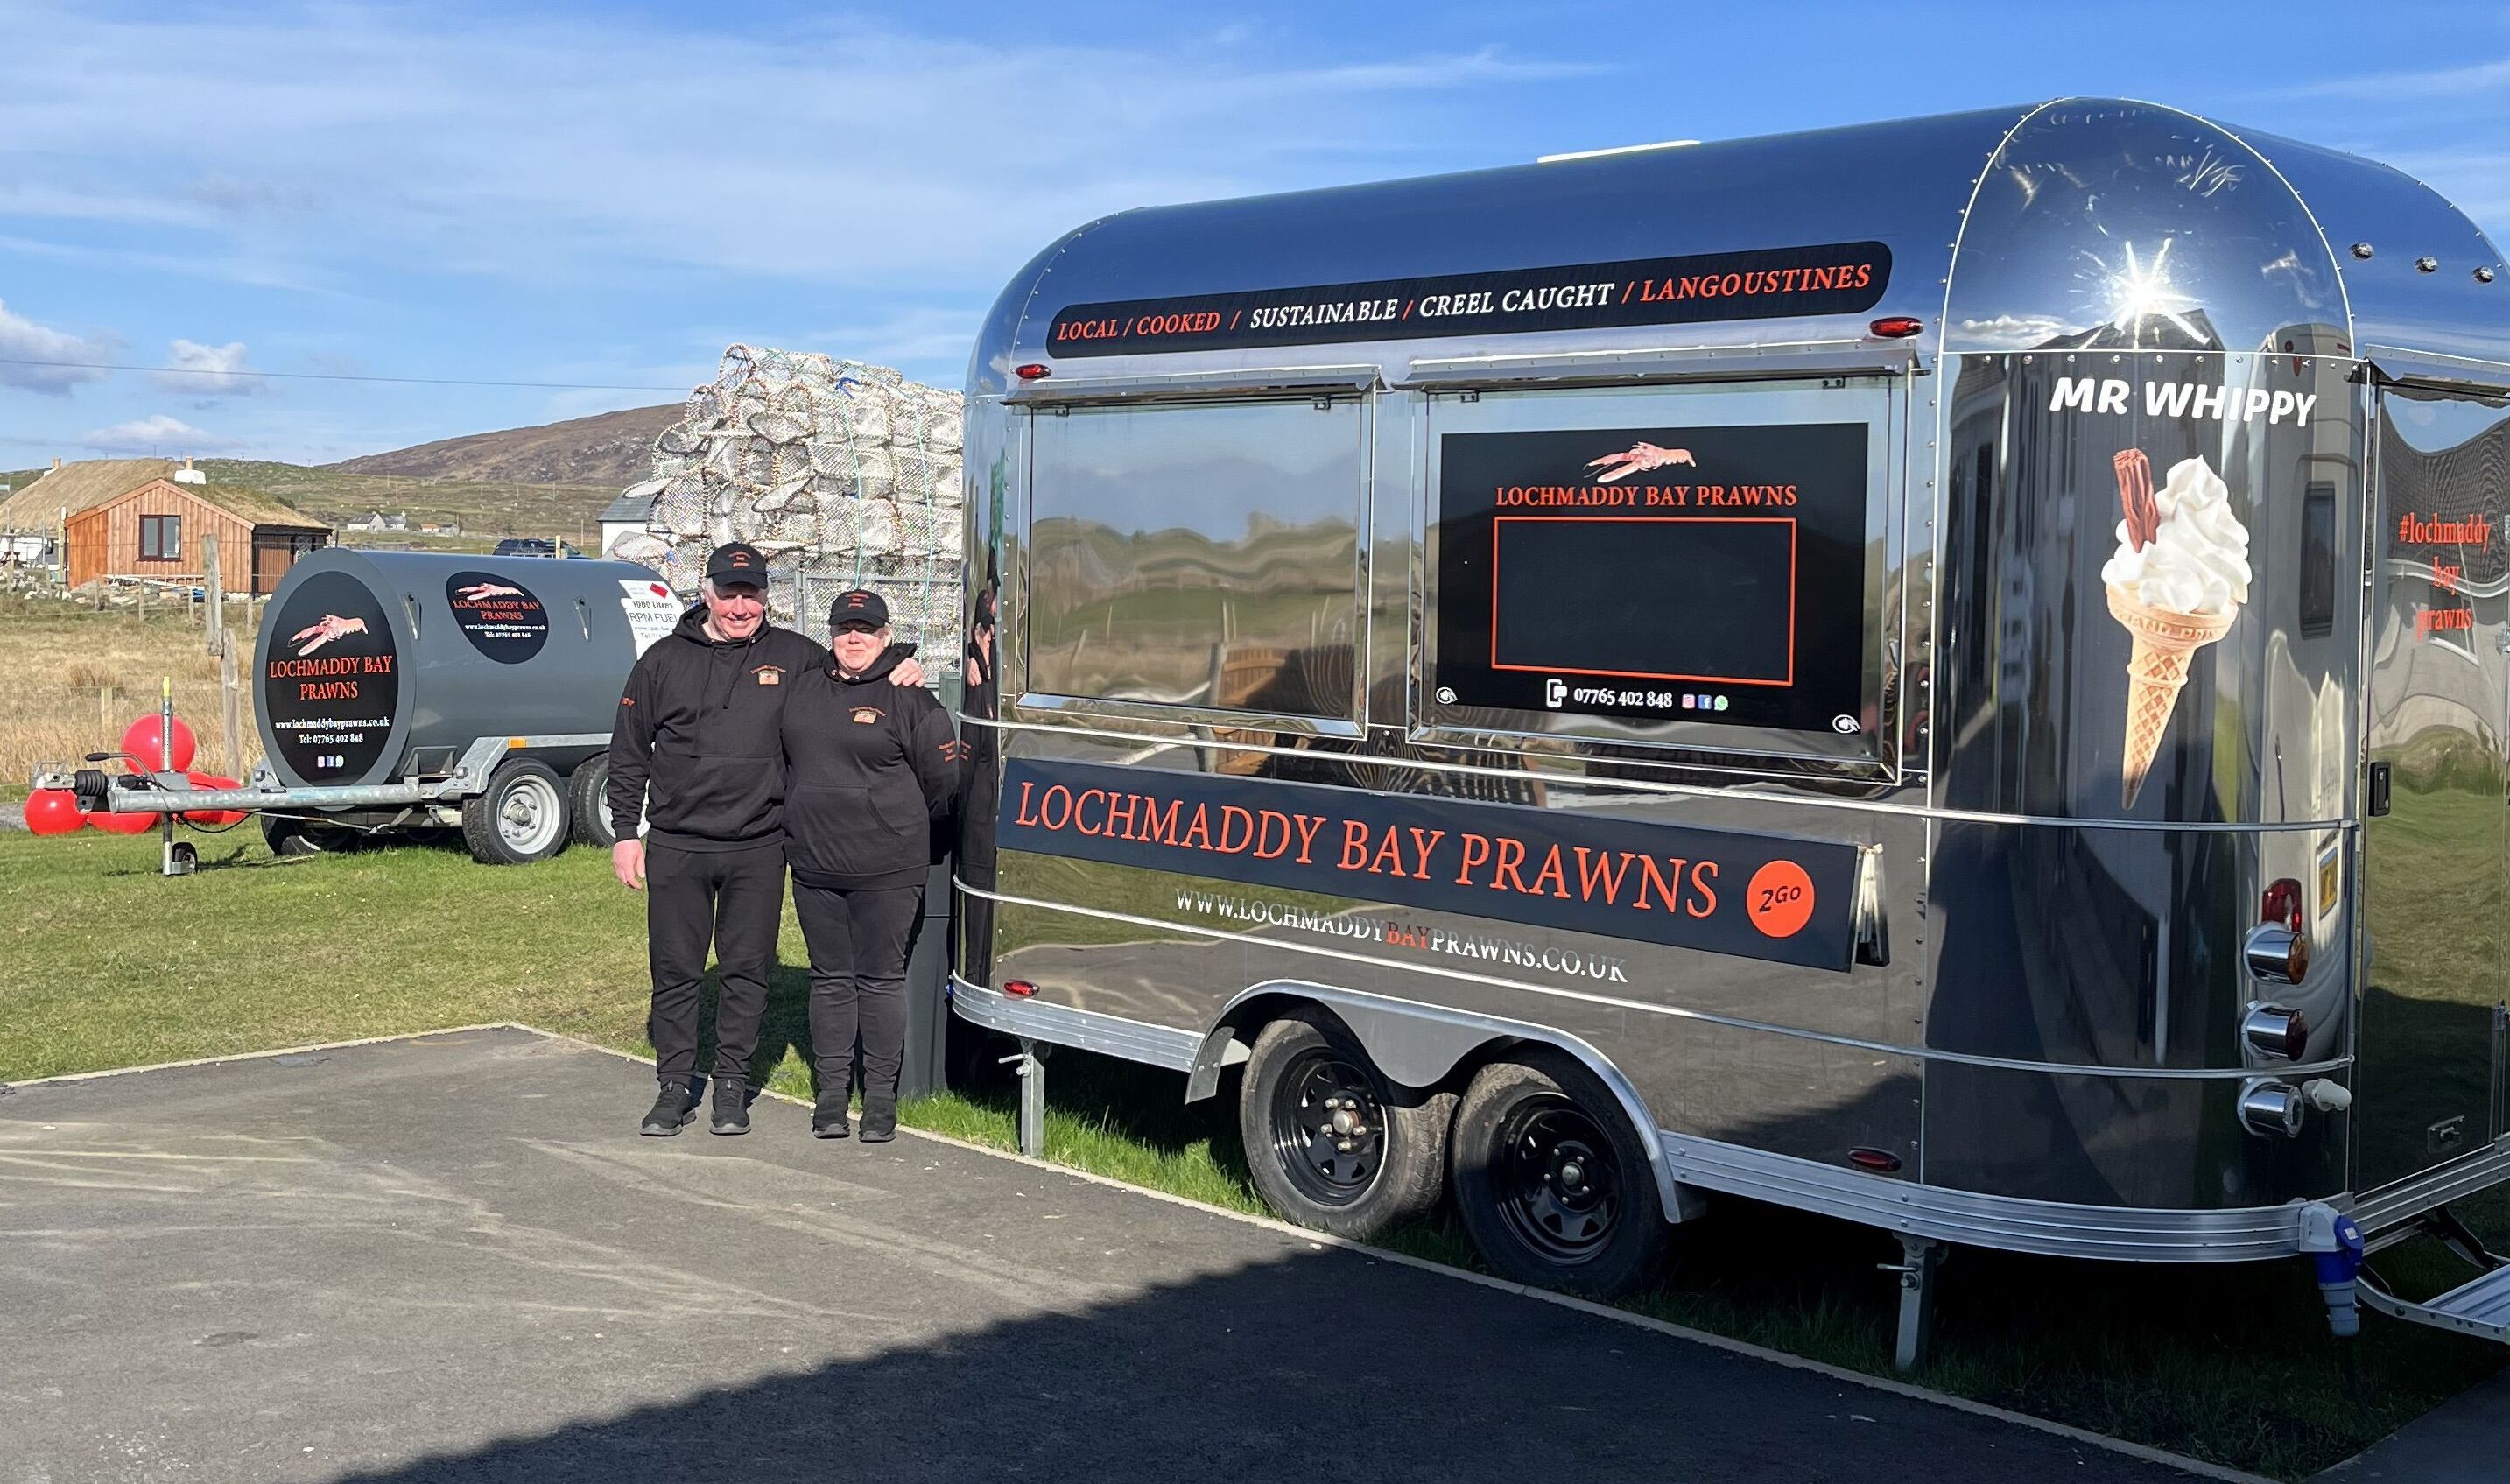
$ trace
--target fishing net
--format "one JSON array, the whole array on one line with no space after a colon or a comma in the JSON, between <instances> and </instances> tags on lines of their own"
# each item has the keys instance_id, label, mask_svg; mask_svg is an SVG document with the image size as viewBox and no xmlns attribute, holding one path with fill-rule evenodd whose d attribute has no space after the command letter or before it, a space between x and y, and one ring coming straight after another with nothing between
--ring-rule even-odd
<instances>
[{"instance_id":1,"label":"fishing net","mask_svg":"<svg viewBox=\"0 0 2510 1484\"><path fill-rule=\"evenodd\" d=\"M612 554L654 567L677 591L694 595L708 550L727 540L750 541L769 558L769 611L776 621L825 640L827 606L839 592L868 587L887 598L898 637L917 642L928 666L950 662L959 649L963 408L961 394L912 382L894 369L821 355L733 345L724 355L716 380L692 392L682 420L656 438L651 477L625 492L629 499L652 499L646 531L620 538Z\"/></svg>"}]
</instances>

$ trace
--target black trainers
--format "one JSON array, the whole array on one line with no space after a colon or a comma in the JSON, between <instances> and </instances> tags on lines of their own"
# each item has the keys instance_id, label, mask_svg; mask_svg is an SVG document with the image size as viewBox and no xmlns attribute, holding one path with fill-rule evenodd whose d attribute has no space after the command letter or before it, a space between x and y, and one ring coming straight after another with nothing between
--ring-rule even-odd
<instances>
[{"instance_id":1,"label":"black trainers","mask_svg":"<svg viewBox=\"0 0 2510 1484\"><path fill-rule=\"evenodd\" d=\"M813 1137L824 1139L841 1139L849 1137L851 1132L848 1112L848 1099L842 1093L820 1096L815 1104L812 1126Z\"/></svg>"},{"instance_id":2,"label":"black trainers","mask_svg":"<svg viewBox=\"0 0 2510 1484\"><path fill-rule=\"evenodd\" d=\"M895 1138L897 1126L894 1106L881 1107L866 1103L859 1135L860 1141L867 1144L889 1142Z\"/></svg>"},{"instance_id":3,"label":"black trainers","mask_svg":"<svg viewBox=\"0 0 2510 1484\"><path fill-rule=\"evenodd\" d=\"M657 1100L642 1122L639 1131L646 1136L663 1137L675 1136L686 1124L694 1120L697 1100L684 1079L663 1083Z\"/></svg>"},{"instance_id":4,"label":"black trainers","mask_svg":"<svg viewBox=\"0 0 2510 1484\"><path fill-rule=\"evenodd\" d=\"M750 1131L750 1122L746 1106L744 1084L738 1080L728 1081L718 1078L714 1083L713 1100L710 1121L710 1132L719 1135L741 1135Z\"/></svg>"}]
</instances>

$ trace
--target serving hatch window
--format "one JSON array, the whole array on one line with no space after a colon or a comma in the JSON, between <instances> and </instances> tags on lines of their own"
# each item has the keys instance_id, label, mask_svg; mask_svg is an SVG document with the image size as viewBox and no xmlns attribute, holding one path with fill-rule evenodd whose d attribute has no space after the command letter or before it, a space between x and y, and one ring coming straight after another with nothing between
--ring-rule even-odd
<instances>
[{"instance_id":1,"label":"serving hatch window","mask_svg":"<svg viewBox=\"0 0 2510 1484\"><path fill-rule=\"evenodd\" d=\"M1429 722L1445 728L1561 732L1714 750L1875 758L1882 729L1880 647L1892 397L1887 381L1834 381L1546 392L1440 398L1431 408Z\"/></svg>"},{"instance_id":2,"label":"serving hatch window","mask_svg":"<svg viewBox=\"0 0 2510 1484\"><path fill-rule=\"evenodd\" d=\"M1348 397L1040 409L1032 419L1027 691L1038 696L1339 720L1354 717L1359 523L1365 462L1365 415L1357 399Z\"/></svg>"}]
</instances>

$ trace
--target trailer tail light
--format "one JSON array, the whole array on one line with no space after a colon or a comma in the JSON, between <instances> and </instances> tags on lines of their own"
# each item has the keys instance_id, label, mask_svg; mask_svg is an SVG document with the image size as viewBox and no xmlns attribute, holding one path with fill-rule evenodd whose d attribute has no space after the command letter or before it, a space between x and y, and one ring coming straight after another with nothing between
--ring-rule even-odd
<instances>
[{"instance_id":1,"label":"trailer tail light","mask_svg":"<svg viewBox=\"0 0 2510 1484\"><path fill-rule=\"evenodd\" d=\"M1032 363L1018 364L1014 369L1014 374L1023 381L1032 381L1046 378L1051 375L1050 367L1043 363Z\"/></svg>"},{"instance_id":2,"label":"trailer tail light","mask_svg":"<svg viewBox=\"0 0 2510 1484\"><path fill-rule=\"evenodd\" d=\"M2300 883L2291 877L2274 880L2263 893L2260 922L2279 923L2297 932L2303 928L2302 900Z\"/></svg>"},{"instance_id":3,"label":"trailer tail light","mask_svg":"<svg viewBox=\"0 0 2510 1484\"><path fill-rule=\"evenodd\" d=\"M2300 984L2307 971L2310 955L2309 941L2305 936L2278 923L2268 923L2252 930L2244 945L2243 957L2250 973L2270 983Z\"/></svg>"},{"instance_id":4,"label":"trailer tail light","mask_svg":"<svg viewBox=\"0 0 2510 1484\"><path fill-rule=\"evenodd\" d=\"M1847 1156L1849 1162L1859 1168L1883 1173L1898 1172L1902 1167L1903 1161L1898 1156L1887 1151L1865 1147L1849 1149Z\"/></svg>"},{"instance_id":5,"label":"trailer tail light","mask_svg":"<svg viewBox=\"0 0 2510 1484\"><path fill-rule=\"evenodd\" d=\"M1005 982L1003 986L1003 992L1009 997L1024 998L1035 996L1038 987L1032 982L1019 979L1012 979Z\"/></svg>"},{"instance_id":6,"label":"trailer tail light","mask_svg":"<svg viewBox=\"0 0 2510 1484\"><path fill-rule=\"evenodd\" d=\"M1914 317L1897 316L1879 318L1869 323L1869 330L1872 335L1882 338L1905 338L1917 335L1922 331L1922 321Z\"/></svg>"},{"instance_id":7,"label":"trailer tail light","mask_svg":"<svg viewBox=\"0 0 2510 1484\"><path fill-rule=\"evenodd\" d=\"M2242 1020L2242 1035L2246 1044L2260 1054L2287 1061L2299 1061L2304 1053L2308 1037L2308 1022L2301 1010L2278 1005L2260 1003L2251 1006Z\"/></svg>"},{"instance_id":8,"label":"trailer tail light","mask_svg":"<svg viewBox=\"0 0 2510 1484\"><path fill-rule=\"evenodd\" d=\"M2237 1105L2239 1121L2248 1131L2259 1136L2297 1137L2302 1128L2306 1114L2306 1102L2300 1090L2276 1079L2257 1078L2242 1084Z\"/></svg>"}]
</instances>

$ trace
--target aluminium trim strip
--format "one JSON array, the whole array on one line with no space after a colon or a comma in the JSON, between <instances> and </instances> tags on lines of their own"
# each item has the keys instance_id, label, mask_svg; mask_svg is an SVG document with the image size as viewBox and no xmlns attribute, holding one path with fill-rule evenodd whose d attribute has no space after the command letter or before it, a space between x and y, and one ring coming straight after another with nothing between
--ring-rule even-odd
<instances>
[{"instance_id":1,"label":"aluminium trim strip","mask_svg":"<svg viewBox=\"0 0 2510 1484\"><path fill-rule=\"evenodd\" d=\"M952 972L952 1005L965 1019L997 1031L1144 1062L1175 1071L1192 1071L1202 1040L1198 1035L1040 1000L1012 997L969 981Z\"/></svg>"},{"instance_id":2,"label":"aluminium trim strip","mask_svg":"<svg viewBox=\"0 0 2510 1484\"><path fill-rule=\"evenodd\" d=\"M1344 962L1354 963L1725 1027L1772 1034L1902 1058L2047 1075L2138 1080L2224 1081L2268 1075L2291 1077L2338 1071L2351 1066L2351 1057L2269 1068L2127 1068L2035 1062L1971 1053L1905 1046L1677 1007L1582 992L1428 964L1417 964L1353 953L1329 946L1264 937L1109 910L1045 900L970 887L954 875L953 886L967 894L1002 904L1030 907L1225 941L1244 942ZM1192 1032L1170 1031L1197 1042Z\"/></svg>"},{"instance_id":3,"label":"aluminium trim strip","mask_svg":"<svg viewBox=\"0 0 2510 1484\"><path fill-rule=\"evenodd\" d=\"M1892 815L1956 822L2133 831L2242 834L2347 829L2353 821L2339 819L2268 822L2142 821L2018 815L1811 795L1743 794L1732 789L1616 777L1608 785L1638 792L1727 800L1748 798L1758 802ZM960 715L962 724L1005 731L1079 737L1128 743L1295 756L1312 762L1321 755L1311 750L1206 739L1161 738L1057 723L1013 721ZM1517 780L1531 780L1568 786L1597 781L1580 776L1396 757L1373 753L1322 754L1358 764ZM1249 713L1236 713L1252 723L1251 730L1279 730L1266 726L1268 719ZM1924 780L1923 772L1903 774L1903 781ZM1689 766L1668 758L1665 767Z\"/></svg>"}]
</instances>

